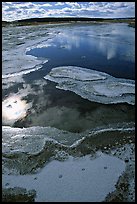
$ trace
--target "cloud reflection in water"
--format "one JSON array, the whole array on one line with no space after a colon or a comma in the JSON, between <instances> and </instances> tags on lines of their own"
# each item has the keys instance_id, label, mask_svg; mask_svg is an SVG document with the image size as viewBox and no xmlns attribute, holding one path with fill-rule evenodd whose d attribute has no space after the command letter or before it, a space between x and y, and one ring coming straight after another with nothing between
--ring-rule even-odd
<instances>
[{"instance_id":1,"label":"cloud reflection in water","mask_svg":"<svg viewBox=\"0 0 137 204\"><path fill-rule=\"evenodd\" d=\"M2 122L7 125L13 125L15 121L16 121L23 118L27 115L27 111L30 107L30 104L27 104L25 100L21 100L21 97L17 96L18 95L15 95L11 96L5 99L2 103Z\"/></svg>"}]
</instances>

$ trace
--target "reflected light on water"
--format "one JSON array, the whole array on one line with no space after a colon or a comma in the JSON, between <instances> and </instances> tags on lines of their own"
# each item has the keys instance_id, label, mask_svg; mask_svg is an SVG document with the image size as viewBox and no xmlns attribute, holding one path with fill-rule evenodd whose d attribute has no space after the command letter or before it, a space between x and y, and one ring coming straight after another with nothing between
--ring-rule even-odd
<instances>
[{"instance_id":1,"label":"reflected light on water","mask_svg":"<svg viewBox=\"0 0 137 204\"><path fill-rule=\"evenodd\" d=\"M9 97L2 102L2 121L7 124L12 124L16 121L20 119L25 117L27 113L27 111L29 107L25 100L20 100L22 99L18 96L11 96Z\"/></svg>"}]
</instances>

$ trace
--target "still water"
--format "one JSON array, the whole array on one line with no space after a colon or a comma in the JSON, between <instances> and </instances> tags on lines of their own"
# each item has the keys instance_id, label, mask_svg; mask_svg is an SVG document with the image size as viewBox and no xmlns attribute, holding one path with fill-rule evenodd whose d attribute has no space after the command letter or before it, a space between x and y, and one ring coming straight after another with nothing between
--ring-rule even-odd
<instances>
[{"instance_id":1,"label":"still water","mask_svg":"<svg viewBox=\"0 0 137 204\"><path fill-rule=\"evenodd\" d=\"M125 24L106 24L102 25L86 25L69 26L58 28L58 34L52 38L50 38L42 45L41 43L26 52L27 55L32 55L39 58L46 58L50 61L45 65L45 68L49 67L64 66L73 65L87 68L105 72L111 75L116 77L121 78L135 79L135 43L134 28L129 27Z\"/></svg>"},{"instance_id":2,"label":"still water","mask_svg":"<svg viewBox=\"0 0 137 204\"><path fill-rule=\"evenodd\" d=\"M94 202L104 201L108 193L114 191L119 194L119 189L115 188L120 176L126 175L126 182L124 179L121 186L130 186L126 190L120 189L120 195L127 196L134 195L134 144L135 108L134 103L128 103L135 98L134 83L135 75L135 29L125 24L69 24L67 25L50 25L7 27L3 28L2 33L2 123L2 157L3 161L2 168L2 191L8 202L16 200L21 201L31 197L33 201L45 202L50 201L87 201ZM87 100L88 95L97 98L103 97L112 100L112 104L106 104L101 100ZM58 80L63 80L66 72L67 76L61 85ZM53 81L47 80L49 74ZM116 193L116 198L123 202L124 199L118 198ZM119 100L114 104L113 98ZM67 89L62 89L65 84Z\"/></svg>"}]
</instances>

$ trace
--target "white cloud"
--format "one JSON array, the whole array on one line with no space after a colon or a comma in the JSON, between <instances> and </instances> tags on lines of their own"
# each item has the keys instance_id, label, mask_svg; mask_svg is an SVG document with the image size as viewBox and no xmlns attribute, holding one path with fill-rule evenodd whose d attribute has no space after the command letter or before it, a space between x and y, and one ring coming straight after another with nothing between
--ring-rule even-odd
<instances>
[{"instance_id":1,"label":"white cloud","mask_svg":"<svg viewBox=\"0 0 137 204\"><path fill-rule=\"evenodd\" d=\"M48 7L52 7L52 5L48 3L44 3L43 6Z\"/></svg>"},{"instance_id":2,"label":"white cloud","mask_svg":"<svg viewBox=\"0 0 137 204\"><path fill-rule=\"evenodd\" d=\"M65 2L66 4L67 5L71 7L72 9L75 8L80 8L81 7L80 4L79 4L76 2Z\"/></svg>"},{"instance_id":3,"label":"white cloud","mask_svg":"<svg viewBox=\"0 0 137 204\"><path fill-rule=\"evenodd\" d=\"M61 6L65 4L65 2L58 2L54 5L57 6Z\"/></svg>"},{"instance_id":4,"label":"white cloud","mask_svg":"<svg viewBox=\"0 0 137 204\"><path fill-rule=\"evenodd\" d=\"M53 2L2 2L2 19L8 21L24 19L29 18L39 17L57 16L61 17L62 16L77 16L98 17L134 17L135 15L135 2ZM55 6L60 6L58 7Z\"/></svg>"}]
</instances>

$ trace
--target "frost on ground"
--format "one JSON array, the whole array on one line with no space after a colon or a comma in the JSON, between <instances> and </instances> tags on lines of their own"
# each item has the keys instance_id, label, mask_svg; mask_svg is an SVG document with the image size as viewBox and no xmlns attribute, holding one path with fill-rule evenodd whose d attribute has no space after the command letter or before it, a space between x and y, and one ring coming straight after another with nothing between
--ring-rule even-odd
<instances>
[{"instance_id":1,"label":"frost on ground","mask_svg":"<svg viewBox=\"0 0 137 204\"><path fill-rule=\"evenodd\" d=\"M34 202L36 194L35 190L33 190L27 191L26 189L17 187L12 188L4 189L3 188L2 197L3 202Z\"/></svg>"},{"instance_id":2,"label":"frost on ground","mask_svg":"<svg viewBox=\"0 0 137 204\"><path fill-rule=\"evenodd\" d=\"M76 141L71 144L64 142L63 138L69 139L71 137L71 133L55 129L50 127L44 128L40 127L24 128L19 128L3 127L3 174L2 178L3 194L3 201L6 194L8 201L20 198L20 202L23 199L28 199L30 190L36 193L35 202L40 201L91 201L100 202L105 200L110 201L114 200L121 201L133 201L135 197L134 192L135 161L134 148L134 131L133 124L125 124L117 126L112 126L108 129L104 128L87 130L81 134L73 133L73 138Z\"/></svg>"},{"instance_id":3,"label":"frost on ground","mask_svg":"<svg viewBox=\"0 0 137 204\"><path fill-rule=\"evenodd\" d=\"M96 71L78 67L72 66L65 66L61 67L53 68L49 74L44 77L44 78L54 82L58 83L57 88L74 92L84 98L88 99L88 100L106 104L124 103L125 102L134 105L135 101L135 84L134 80L122 79L117 78L113 77L108 74Z\"/></svg>"}]
</instances>

